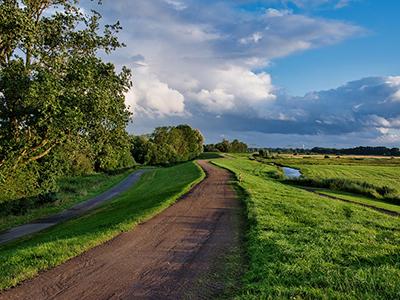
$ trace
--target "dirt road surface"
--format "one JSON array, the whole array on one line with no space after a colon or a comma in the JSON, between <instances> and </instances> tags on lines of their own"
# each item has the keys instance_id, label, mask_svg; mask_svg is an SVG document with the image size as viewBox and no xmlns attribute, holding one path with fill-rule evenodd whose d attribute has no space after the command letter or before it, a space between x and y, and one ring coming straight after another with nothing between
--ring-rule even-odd
<instances>
[{"instance_id":1,"label":"dirt road surface","mask_svg":"<svg viewBox=\"0 0 400 300\"><path fill-rule=\"evenodd\" d=\"M93 249L51 270L41 273L39 276L1 294L0 299L122 299L209 299L221 292L224 283L206 279L215 272L218 260L222 261L228 251L239 244L240 208L233 188L229 185L230 175L226 170L220 169L204 161L199 161L208 176L188 194L172 206L150 220L100 246Z\"/></svg>"}]
</instances>

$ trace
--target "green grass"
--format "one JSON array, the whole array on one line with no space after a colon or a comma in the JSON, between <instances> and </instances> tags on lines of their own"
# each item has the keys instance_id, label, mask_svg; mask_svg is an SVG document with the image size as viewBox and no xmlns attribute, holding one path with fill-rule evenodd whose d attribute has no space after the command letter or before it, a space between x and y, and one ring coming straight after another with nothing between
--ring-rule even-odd
<instances>
[{"instance_id":1,"label":"green grass","mask_svg":"<svg viewBox=\"0 0 400 300\"><path fill-rule=\"evenodd\" d=\"M357 166L351 165L352 166L346 165L297 165L301 170L303 175L309 178L344 178L352 180L362 181L379 186L388 186L394 189L398 192L400 192L400 166L393 166L361 165Z\"/></svg>"},{"instance_id":2,"label":"green grass","mask_svg":"<svg viewBox=\"0 0 400 300\"><path fill-rule=\"evenodd\" d=\"M318 194L319 193L351 201L358 203L374 206L378 208L381 208L400 213L400 206L398 205L391 204L381 201L374 200L370 198L352 194L344 192L327 190L318 190Z\"/></svg>"},{"instance_id":3,"label":"green grass","mask_svg":"<svg viewBox=\"0 0 400 300\"><path fill-rule=\"evenodd\" d=\"M127 177L133 170L133 168L122 173L111 175L101 173L83 176L64 178L59 181L60 190L56 195L57 200L52 203L48 203L38 208L28 210L27 213L20 215L14 215L0 216L0 232L15 226L23 224L42 217L57 213L69 208L78 203L82 202L98 195L109 189Z\"/></svg>"},{"instance_id":4,"label":"green grass","mask_svg":"<svg viewBox=\"0 0 400 300\"><path fill-rule=\"evenodd\" d=\"M325 159L314 157L308 158L284 158L269 160L263 160L266 162L272 162L300 169L304 176L311 179L346 179L366 182L378 186L387 186L394 189L400 193L400 159L376 158L350 158L346 157Z\"/></svg>"},{"instance_id":5,"label":"green grass","mask_svg":"<svg viewBox=\"0 0 400 300\"><path fill-rule=\"evenodd\" d=\"M96 210L82 217L66 222L42 232L32 237L9 244L0 247L0 290L14 286L23 280L34 277L40 271L54 267L114 237L120 233L131 229L137 224L155 215L170 205L190 189L192 185L202 180L204 173L198 165L193 162L188 162L168 168L162 168L150 171L144 174L136 185L112 201L106 203Z\"/></svg>"},{"instance_id":6,"label":"green grass","mask_svg":"<svg viewBox=\"0 0 400 300\"><path fill-rule=\"evenodd\" d=\"M204 152L202 153L201 153L197 159L212 159L224 157L219 153L217 152Z\"/></svg>"},{"instance_id":7,"label":"green grass","mask_svg":"<svg viewBox=\"0 0 400 300\"><path fill-rule=\"evenodd\" d=\"M217 159L215 163L234 172L240 181L239 185L249 193L245 199L249 228L246 235L246 246L248 258L248 268L243 278L243 289L234 297L238 299L400 299L400 219L390 216L353 204L327 199L293 186L286 185L268 176L276 167L259 163L243 157L233 159Z\"/></svg>"}]
</instances>

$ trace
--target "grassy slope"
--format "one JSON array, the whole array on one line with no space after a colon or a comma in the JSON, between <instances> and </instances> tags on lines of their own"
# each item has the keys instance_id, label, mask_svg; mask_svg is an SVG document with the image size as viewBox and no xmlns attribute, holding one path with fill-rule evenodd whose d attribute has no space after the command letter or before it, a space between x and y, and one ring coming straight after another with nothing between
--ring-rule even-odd
<instances>
[{"instance_id":1,"label":"grassy slope","mask_svg":"<svg viewBox=\"0 0 400 300\"><path fill-rule=\"evenodd\" d=\"M249 193L246 202L249 225L247 247L249 262L249 267L244 277L244 288L237 297L245 299L280 298L301 299L305 298L340 299L400 299L400 220L356 205L326 199L294 187L282 184L266 176L269 172L274 171L275 167L251 161L243 157L236 159L220 159L215 163L233 171L241 179L240 186Z\"/></svg>"},{"instance_id":2,"label":"grassy slope","mask_svg":"<svg viewBox=\"0 0 400 300\"><path fill-rule=\"evenodd\" d=\"M34 277L38 272L58 265L73 257L78 255L89 249L106 241L124 231L130 230L136 224L156 214L171 204L179 197L189 190L192 185L200 181L205 176L200 167L193 162L189 162L172 167L153 170L143 175L139 182L132 188L114 200L105 204L91 213L84 216L59 225L25 240L19 241L0 247L0 290L13 286L25 279Z\"/></svg>"},{"instance_id":3,"label":"grassy slope","mask_svg":"<svg viewBox=\"0 0 400 300\"><path fill-rule=\"evenodd\" d=\"M363 204L365 204L381 208L400 213L400 206L398 205L391 204L373 199L359 195L356 195L344 192L327 190L322 189L317 191L319 192L319 193L335 197L342 199L351 201Z\"/></svg>"},{"instance_id":4,"label":"grassy slope","mask_svg":"<svg viewBox=\"0 0 400 300\"><path fill-rule=\"evenodd\" d=\"M109 189L127 177L133 170L129 170L122 173L114 175L108 175L103 173L69 178L60 179L60 190L57 194L57 202L46 204L39 208L29 210L28 213L21 215L12 215L0 217L0 231L5 230L18 225L26 223L35 219L59 212L71 207L75 204L82 202L98 195Z\"/></svg>"}]
</instances>

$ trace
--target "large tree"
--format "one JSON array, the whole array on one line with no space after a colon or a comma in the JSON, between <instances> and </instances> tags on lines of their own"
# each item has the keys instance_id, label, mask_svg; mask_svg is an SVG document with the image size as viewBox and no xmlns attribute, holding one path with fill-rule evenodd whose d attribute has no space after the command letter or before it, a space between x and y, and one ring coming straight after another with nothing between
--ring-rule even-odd
<instances>
[{"instance_id":1,"label":"large tree","mask_svg":"<svg viewBox=\"0 0 400 300\"><path fill-rule=\"evenodd\" d=\"M108 25L101 29L99 22L101 16L93 10L89 15L80 10L78 1L72 0L0 0L0 175L45 157L56 147L68 140L90 140L94 146L94 153L101 155L110 150L109 144L121 137L126 140L125 126L129 118L129 113L124 103L124 94L131 86L129 69L124 68L118 74L113 64L104 62L99 56L100 51L108 53L123 45L116 39L116 34L120 29L119 23Z\"/></svg>"}]
</instances>

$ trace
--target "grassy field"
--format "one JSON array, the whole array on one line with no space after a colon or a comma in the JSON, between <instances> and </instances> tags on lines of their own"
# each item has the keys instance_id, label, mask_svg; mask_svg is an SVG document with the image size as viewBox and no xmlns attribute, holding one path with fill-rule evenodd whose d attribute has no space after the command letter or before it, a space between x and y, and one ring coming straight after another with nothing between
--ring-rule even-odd
<instances>
[{"instance_id":1,"label":"grassy field","mask_svg":"<svg viewBox=\"0 0 400 300\"><path fill-rule=\"evenodd\" d=\"M400 219L353 204L327 199L271 178L269 174L275 171L277 167L252 161L243 156L236 159L217 159L215 163L234 172L239 180L239 184L248 194L244 200L247 210L248 226L246 246L248 259L248 267L243 279L243 288L236 298L241 299L386 299L400 299Z\"/></svg>"},{"instance_id":2,"label":"grassy field","mask_svg":"<svg viewBox=\"0 0 400 300\"><path fill-rule=\"evenodd\" d=\"M182 195L188 191L192 185L202 180L205 175L199 166L193 162L187 162L173 167L156 169L144 174L135 186L112 201L106 203L94 211L82 217L64 223L42 232L32 237L17 241L0 247L0 290L14 286L23 280L34 277L40 271L56 266L112 238L122 232L129 230L138 223L156 214L171 204Z\"/></svg>"},{"instance_id":3,"label":"grassy field","mask_svg":"<svg viewBox=\"0 0 400 300\"><path fill-rule=\"evenodd\" d=\"M293 157L281 157L273 159L261 159L263 163L289 166L301 170L303 177L299 180L292 181L292 183L297 185L323 188L327 188L337 192L340 191L349 193L353 193L355 197L361 196L365 200L360 200L366 202L366 195L370 200L369 202L376 201L376 206L381 207L385 201L391 208L394 205L400 205L400 159L361 157L332 157L325 159L319 156Z\"/></svg>"},{"instance_id":4,"label":"grassy field","mask_svg":"<svg viewBox=\"0 0 400 300\"><path fill-rule=\"evenodd\" d=\"M309 178L345 178L360 181L364 181L379 186L388 186L395 189L396 191L400 193L400 166L392 166L360 165L358 166L350 165L295 165L301 169L303 175Z\"/></svg>"},{"instance_id":5,"label":"grassy field","mask_svg":"<svg viewBox=\"0 0 400 300\"><path fill-rule=\"evenodd\" d=\"M279 164L290 166L301 170L302 174L308 178L317 179L344 178L352 180L363 181L379 186L388 186L394 189L400 193L400 159L376 158L353 158L345 157L337 158L333 157L328 159L324 159L319 157L308 157L304 158L286 158L271 160L267 160L270 162L275 162Z\"/></svg>"},{"instance_id":6,"label":"grassy field","mask_svg":"<svg viewBox=\"0 0 400 300\"><path fill-rule=\"evenodd\" d=\"M43 217L48 215L57 213L71 207L77 203L82 202L98 195L109 189L127 177L133 170L133 168L122 173L111 175L103 173L61 179L59 183L60 187L60 191L56 195L56 202L45 204L38 208L28 210L25 214L15 215L0 216L0 232L15 226L26 223L35 219Z\"/></svg>"}]
</instances>

